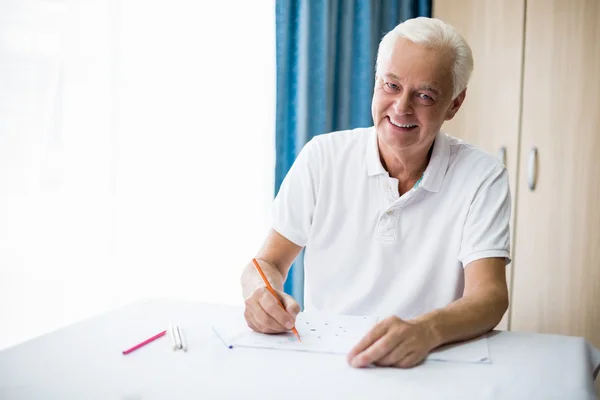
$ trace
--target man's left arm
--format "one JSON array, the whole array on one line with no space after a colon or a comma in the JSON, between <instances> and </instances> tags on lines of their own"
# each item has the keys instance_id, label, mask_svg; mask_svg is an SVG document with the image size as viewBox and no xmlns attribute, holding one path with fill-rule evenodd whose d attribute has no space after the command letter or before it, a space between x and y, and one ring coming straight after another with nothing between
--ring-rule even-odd
<instances>
[{"instance_id":1,"label":"man's left arm","mask_svg":"<svg viewBox=\"0 0 600 400\"><path fill-rule=\"evenodd\" d=\"M507 308L509 303L505 274L505 267L510 258L509 249L510 231L509 227L511 203L507 172L504 166L494 168L483 181L474 199L470 205L468 216L464 225L459 260L464 266L464 285L463 296L446 306L408 321L392 316L377 324L351 351L348 356L351 365L359 367L374 364L384 366L411 367L421 362L431 350L443 344L470 339L485 333L492 329L498 324Z\"/></svg>"},{"instance_id":2,"label":"man's left arm","mask_svg":"<svg viewBox=\"0 0 600 400\"><path fill-rule=\"evenodd\" d=\"M390 317L376 325L354 348L347 357L352 366L363 367L373 364L381 366L391 366L404 368L411 367L423 361L430 351L443 344L471 339L487 332L494 328L500 321L508 307L508 292L505 275L505 258L484 258L473 261L465 267L465 285L463 297L442 308L423 315L415 319L406 321L394 316Z\"/></svg>"},{"instance_id":3,"label":"man's left arm","mask_svg":"<svg viewBox=\"0 0 600 400\"><path fill-rule=\"evenodd\" d=\"M509 305L509 297L505 273L505 258L484 258L472 262L464 268L465 284L463 297L451 303L446 307L421 316L415 320L428 326L435 341L435 347L452 342L466 340L483 334L494 328L501 320Z\"/></svg>"}]
</instances>

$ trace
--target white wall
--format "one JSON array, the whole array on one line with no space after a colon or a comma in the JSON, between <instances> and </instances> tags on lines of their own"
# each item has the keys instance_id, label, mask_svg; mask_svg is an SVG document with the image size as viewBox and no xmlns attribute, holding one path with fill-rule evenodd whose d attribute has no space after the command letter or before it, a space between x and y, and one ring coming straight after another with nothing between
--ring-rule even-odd
<instances>
[{"instance_id":1,"label":"white wall","mask_svg":"<svg viewBox=\"0 0 600 400\"><path fill-rule=\"evenodd\" d=\"M242 304L238 281L241 269L257 250L269 226L269 213L273 190L275 78L274 5L269 1L250 2L144 1L140 0L32 1L13 0L0 2L0 349L140 298L165 297L199 301Z\"/></svg>"}]
</instances>

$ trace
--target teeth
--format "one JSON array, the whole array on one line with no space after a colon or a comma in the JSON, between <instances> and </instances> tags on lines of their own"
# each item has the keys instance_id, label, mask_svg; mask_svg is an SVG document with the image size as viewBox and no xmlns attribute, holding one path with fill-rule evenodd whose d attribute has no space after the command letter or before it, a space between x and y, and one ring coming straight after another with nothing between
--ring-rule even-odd
<instances>
[{"instance_id":1,"label":"teeth","mask_svg":"<svg viewBox=\"0 0 600 400\"><path fill-rule=\"evenodd\" d=\"M417 125L410 124L406 124L408 125L397 123L390 119L391 123L396 126L398 127L405 128L411 128L416 126Z\"/></svg>"}]
</instances>

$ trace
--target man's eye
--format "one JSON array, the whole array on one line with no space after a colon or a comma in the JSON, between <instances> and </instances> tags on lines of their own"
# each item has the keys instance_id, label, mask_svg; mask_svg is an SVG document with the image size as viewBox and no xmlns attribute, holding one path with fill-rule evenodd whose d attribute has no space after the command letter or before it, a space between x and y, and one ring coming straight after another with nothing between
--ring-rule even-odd
<instances>
[{"instance_id":1,"label":"man's eye","mask_svg":"<svg viewBox=\"0 0 600 400\"><path fill-rule=\"evenodd\" d=\"M385 84L391 91L395 91L399 90L399 86L393 83L387 82Z\"/></svg>"},{"instance_id":2,"label":"man's eye","mask_svg":"<svg viewBox=\"0 0 600 400\"><path fill-rule=\"evenodd\" d=\"M418 96L421 101L425 104L433 104L434 100L431 96L428 95L423 93L419 93Z\"/></svg>"}]
</instances>

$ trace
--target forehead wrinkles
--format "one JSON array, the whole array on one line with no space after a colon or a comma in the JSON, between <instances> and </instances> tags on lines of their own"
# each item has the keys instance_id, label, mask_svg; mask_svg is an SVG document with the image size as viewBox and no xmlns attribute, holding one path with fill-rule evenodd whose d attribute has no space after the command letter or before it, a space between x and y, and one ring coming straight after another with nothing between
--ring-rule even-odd
<instances>
[{"instance_id":1,"label":"forehead wrinkles","mask_svg":"<svg viewBox=\"0 0 600 400\"><path fill-rule=\"evenodd\" d=\"M399 43L393 48L391 52L383 56L377 66L378 68L376 74L379 77L389 77L397 80L402 83L406 83L406 79L414 81L415 86L428 85L432 86L440 92L452 92L453 80L452 68L454 60L453 53L448 49L427 47L407 41L399 40Z\"/></svg>"}]
</instances>

